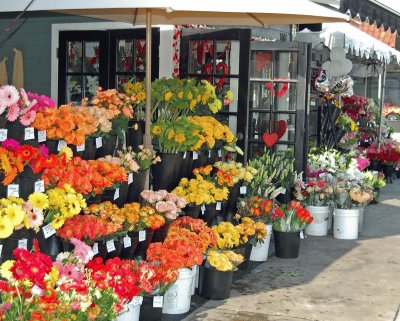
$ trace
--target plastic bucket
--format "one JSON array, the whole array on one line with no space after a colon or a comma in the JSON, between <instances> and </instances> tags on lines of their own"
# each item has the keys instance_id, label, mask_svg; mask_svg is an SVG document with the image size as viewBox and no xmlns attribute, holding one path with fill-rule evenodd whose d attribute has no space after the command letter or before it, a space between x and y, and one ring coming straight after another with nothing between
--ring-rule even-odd
<instances>
[{"instance_id":1,"label":"plastic bucket","mask_svg":"<svg viewBox=\"0 0 400 321\"><path fill-rule=\"evenodd\" d=\"M307 206L306 208L310 213L313 218L313 222L310 224L305 228L305 232L307 235L314 236L326 236L328 231L329 213L329 206Z\"/></svg>"},{"instance_id":2,"label":"plastic bucket","mask_svg":"<svg viewBox=\"0 0 400 321\"><path fill-rule=\"evenodd\" d=\"M179 276L177 280L172 287L168 289L164 296L163 310L161 311L165 314L182 314L188 312L190 309L191 298L192 284L192 277L193 273L191 269L184 268L179 270Z\"/></svg>"},{"instance_id":3,"label":"plastic bucket","mask_svg":"<svg viewBox=\"0 0 400 321\"><path fill-rule=\"evenodd\" d=\"M192 269L192 276L191 291L191 295L194 295L195 293L196 288L198 288L198 279L199 269L198 265L195 264Z\"/></svg>"},{"instance_id":4,"label":"plastic bucket","mask_svg":"<svg viewBox=\"0 0 400 321\"><path fill-rule=\"evenodd\" d=\"M334 213L333 234L334 238L339 239L358 239L358 230L359 208L355 209L334 209Z\"/></svg>"},{"instance_id":5,"label":"plastic bucket","mask_svg":"<svg viewBox=\"0 0 400 321\"><path fill-rule=\"evenodd\" d=\"M265 238L263 243L258 242L256 246L253 246L251 252L250 257L250 261L262 262L267 261L268 257L270 241L272 232L272 224L267 224L266 226L267 230L267 234Z\"/></svg>"},{"instance_id":6,"label":"plastic bucket","mask_svg":"<svg viewBox=\"0 0 400 321\"><path fill-rule=\"evenodd\" d=\"M360 207L359 210L358 228L358 233L361 233L363 229L364 221L364 213L365 207Z\"/></svg>"},{"instance_id":7,"label":"plastic bucket","mask_svg":"<svg viewBox=\"0 0 400 321\"><path fill-rule=\"evenodd\" d=\"M116 321L138 321L140 317L140 310L143 299L142 297L135 297L131 302L126 305L128 309L128 310L122 313L121 315L117 316Z\"/></svg>"}]
</instances>

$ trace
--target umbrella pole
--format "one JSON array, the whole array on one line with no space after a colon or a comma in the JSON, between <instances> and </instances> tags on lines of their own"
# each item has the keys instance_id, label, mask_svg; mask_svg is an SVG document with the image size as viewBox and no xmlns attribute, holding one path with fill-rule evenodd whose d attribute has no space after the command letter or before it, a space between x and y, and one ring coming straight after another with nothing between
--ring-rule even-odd
<instances>
[{"instance_id":1,"label":"umbrella pole","mask_svg":"<svg viewBox=\"0 0 400 321\"><path fill-rule=\"evenodd\" d=\"M151 111L152 107L151 96L151 70L152 58L151 60L152 52L152 33L151 10L146 8L146 76L145 80L146 94L145 117L145 127L144 142L144 146L152 149L151 134L150 135L151 121Z\"/></svg>"}]
</instances>

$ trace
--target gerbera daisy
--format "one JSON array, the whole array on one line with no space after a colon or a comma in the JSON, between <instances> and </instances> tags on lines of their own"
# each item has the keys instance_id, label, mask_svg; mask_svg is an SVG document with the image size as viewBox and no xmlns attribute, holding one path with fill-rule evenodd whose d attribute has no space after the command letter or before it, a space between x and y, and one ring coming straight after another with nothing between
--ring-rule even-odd
<instances>
[{"instance_id":1,"label":"gerbera daisy","mask_svg":"<svg viewBox=\"0 0 400 321\"><path fill-rule=\"evenodd\" d=\"M37 150L33 147L28 145L22 145L17 152L17 155L21 156L22 161L26 162L32 159L36 151Z\"/></svg>"},{"instance_id":2,"label":"gerbera daisy","mask_svg":"<svg viewBox=\"0 0 400 321\"><path fill-rule=\"evenodd\" d=\"M18 102L19 98L19 94L17 89L13 86L7 85L0 87L0 95L1 99L6 106L9 107L14 104Z\"/></svg>"},{"instance_id":3,"label":"gerbera daisy","mask_svg":"<svg viewBox=\"0 0 400 321\"><path fill-rule=\"evenodd\" d=\"M0 274L3 279L10 280L12 276L12 272L10 271L13 266L15 261L13 260L7 260L1 265L0 270Z\"/></svg>"},{"instance_id":4,"label":"gerbera daisy","mask_svg":"<svg viewBox=\"0 0 400 321\"><path fill-rule=\"evenodd\" d=\"M54 218L54 219L51 223L51 227L57 230L58 229L59 229L64 225L65 219L65 218L60 215L56 215Z\"/></svg>"},{"instance_id":5,"label":"gerbera daisy","mask_svg":"<svg viewBox=\"0 0 400 321\"><path fill-rule=\"evenodd\" d=\"M13 232L13 225L11 221L8 217L2 217L2 218L0 221L0 238L6 238L10 236Z\"/></svg>"},{"instance_id":6,"label":"gerbera daisy","mask_svg":"<svg viewBox=\"0 0 400 321\"><path fill-rule=\"evenodd\" d=\"M48 200L48 196L46 194L38 192L36 192L34 193L29 195L28 200L34 207L38 208L43 210L43 209L47 208L49 204Z\"/></svg>"},{"instance_id":7,"label":"gerbera daisy","mask_svg":"<svg viewBox=\"0 0 400 321\"><path fill-rule=\"evenodd\" d=\"M7 206L4 210L5 213L7 218L10 220L14 227L22 223L24 218L25 213L21 205L14 204L10 204L12 205Z\"/></svg>"},{"instance_id":8,"label":"gerbera daisy","mask_svg":"<svg viewBox=\"0 0 400 321\"><path fill-rule=\"evenodd\" d=\"M27 212L27 217L29 224L30 228L35 229L33 230L38 231L41 225L42 227L44 218L42 210L37 208L35 208L31 211Z\"/></svg>"},{"instance_id":9,"label":"gerbera daisy","mask_svg":"<svg viewBox=\"0 0 400 321\"><path fill-rule=\"evenodd\" d=\"M7 116L7 120L11 122L13 122L17 119L19 115L20 109L17 103L13 103L9 108L9 110Z\"/></svg>"},{"instance_id":10,"label":"gerbera daisy","mask_svg":"<svg viewBox=\"0 0 400 321\"><path fill-rule=\"evenodd\" d=\"M31 125L34 121L36 117L36 112L34 111L30 111L26 113L20 118L21 125L27 126Z\"/></svg>"}]
</instances>

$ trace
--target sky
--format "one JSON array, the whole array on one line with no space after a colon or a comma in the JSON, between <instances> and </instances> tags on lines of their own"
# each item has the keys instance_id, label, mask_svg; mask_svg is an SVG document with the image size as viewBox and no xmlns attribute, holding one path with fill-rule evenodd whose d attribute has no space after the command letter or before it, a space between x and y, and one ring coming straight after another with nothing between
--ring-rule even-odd
<instances>
[{"instance_id":1,"label":"sky","mask_svg":"<svg viewBox=\"0 0 400 321\"><path fill-rule=\"evenodd\" d=\"M377 0L375 1L383 4L393 9L399 13L400 15L400 1L398 0Z\"/></svg>"}]
</instances>

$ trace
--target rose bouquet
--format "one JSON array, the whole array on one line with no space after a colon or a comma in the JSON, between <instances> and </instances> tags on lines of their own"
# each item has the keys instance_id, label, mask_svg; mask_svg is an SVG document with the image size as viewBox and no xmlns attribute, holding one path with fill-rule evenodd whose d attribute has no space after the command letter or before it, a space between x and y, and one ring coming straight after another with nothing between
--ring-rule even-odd
<instances>
[{"instance_id":1,"label":"rose bouquet","mask_svg":"<svg viewBox=\"0 0 400 321\"><path fill-rule=\"evenodd\" d=\"M239 231L240 237L240 244L246 244L248 243L254 246L256 246L258 242L263 242L263 239L267 236L266 224L260 221L255 221L249 217L242 217L239 224L234 227Z\"/></svg>"},{"instance_id":2,"label":"rose bouquet","mask_svg":"<svg viewBox=\"0 0 400 321\"><path fill-rule=\"evenodd\" d=\"M327 181L323 179L313 179L304 184L298 185L295 188L295 196L297 200L306 205L315 206L327 206L330 204L333 194L333 189L331 185Z\"/></svg>"},{"instance_id":3,"label":"rose bouquet","mask_svg":"<svg viewBox=\"0 0 400 321\"><path fill-rule=\"evenodd\" d=\"M373 189L359 181L345 180L337 180L334 185L334 193L333 198L334 206L339 209L351 209L358 208L364 206L374 199L374 194Z\"/></svg>"},{"instance_id":4,"label":"rose bouquet","mask_svg":"<svg viewBox=\"0 0 400 321\"><path fill-rule=\"evenodd\" d=\"M232 176L233 181L236 185L239 181L242 181L251 182L254 176L257 172L257 171L254 167L250 166L244 166L242 163L234 161L230 161L226 162L219 161L214 164L216 168Z\"/></svg>"},{"instance_id":5,"label":"rose bouquet","mask_svg":"<svg viewBox=\"0 0 400 321\"><path fill-rule=\"evenodd\" d=\"M94 116L94 124L96 127L96 131L90 136L98 137L107 136L111 132L112 128L112 124L111 120L113 119L114 115L112 110L102 108L94 106L86 107L88 106L76 106L75 108L78 112L88 114Z\"/></svg>"},{"instance_id":6,"label":"rose bouquet","mask_svg":"<svg viewBox=\"0 0 400 321\"><path fill-rule=\"evenodd\" d=\"M239 199L237 212L234 218L237 219L248 217L252 218L255 220L264 222L266 224L272 224L275 218L276 218L274 208L274 201L270 199L257 196L250 196L250 197Z\"/></svg>"},{"instance_id":7,"label":"rose bouquet","mask_svg":"<svg viewBox=\"0 0 400 321\"><path fill-rule=\"evenodd\" d=\"M244 261L244 257L240 254L238 254L232 251L226 250L221 251L217 250L211 250L207 252L207 263L212 267L219 271L233 271L237 270L237 266Z\"/></svg>"},{"instance_id":8,"label":"rose bouquet","mask_svg":"<svg viewBox=\"0 0 400 321\"><path fill-rule=\"evenodd\" d=\"M342 102L343 104L342 111L348 115L353 121L357 121L360 117L362 113L363 108L367 105L368 101L368 99L363 96L354 95L350 96L346 96L342 97Z\"/></svg>"},{"instance_id":9,"label":"rose bouquet","mask_svg":"<svg viewBox=\"0 0 400 321\"><path fill-rule=\"evenodd\" d=\"M120 150L118 153L119 157L115 157L110 155L100 158L98 158L97 161L116 165L123 168L129 173L134 173L138 171L139 170L139 166L130 153L122 153Z\"/></svg>"},{"instance_id":10,"label":"rose bouquet","mask_svg":"<svg viewBox=\"0 0 400 321\"><path fill-rule=\"evenodd\" d=\"M273 227L274 231L285 232L293 232L302 230L309 224L313 221L313 217L310 216L310 212L303 207L300 202L292 201L287 205L285 204L280 206L276 206L274 210L275 210L277 218L274 220Z\"/></svg>"}]
</instances>

